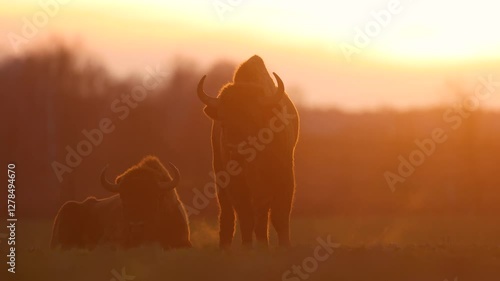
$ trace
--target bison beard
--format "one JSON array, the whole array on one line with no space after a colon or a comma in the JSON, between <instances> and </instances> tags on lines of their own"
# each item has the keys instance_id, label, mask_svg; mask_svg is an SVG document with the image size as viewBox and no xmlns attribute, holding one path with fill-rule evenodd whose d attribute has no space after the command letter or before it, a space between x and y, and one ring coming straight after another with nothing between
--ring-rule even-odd
<instances>
[{"instance_id":1,"label":"bison beard","mask_svg":"<svg viewBox=\"0 0 500 281\"><path fill-rule=\"evenodd\" d=\"M105 180L105 169L100 177L104 188L118 194L107 198L98 200L92 197L82 202L69 201L62 206L55 219L53 229L51 247L64 249L77 248L83 248L92 249L99 245L109 245L113 247L129 248L147 243L158 243L165 249L187 247L191 247L188 221L184 207L179 199L175 188L179 181L179 171L169 162L169 172L156 157L148 156L136 165L130 168L116 179L116 184L110 183Z\"/></svg>"},{"instance_id":2,"label":"bison beard","mask_svg":"<svg viewBox=\"0 0 500 281\"><path fill-rule=\"evenodd\" d=\"M198 96L206 106L204 111L213 120L212 131L213 166L214 172L223 171L230 161L237 161L243 168L241 173L231 178L226 185L216 181L218 201L220 209L219 218L219 241L221 249L229 247L234 236L235 212L239 221L243 245L251 248L254 232L260 245L268 247L268 226L269 214L273 226L277 233L280 246L286 247L290 245L289 221L295 189L294 170L294 151L298 138L299 120L296 108L285 93L283 84L279 76L273 73L279 86L275 87L262 59L255 55L239 66L234 75L233 81L222 88L217 98L208 96L203 89L204 76L200 81L198 88ZM295 117L285 125L283 130L275 134L273 140L260 150L252 161L244 161L237 148L248 136L257 135L258 131L267 128L271 119L278 108L283 108Z\"/></svg>"}]
</instances>

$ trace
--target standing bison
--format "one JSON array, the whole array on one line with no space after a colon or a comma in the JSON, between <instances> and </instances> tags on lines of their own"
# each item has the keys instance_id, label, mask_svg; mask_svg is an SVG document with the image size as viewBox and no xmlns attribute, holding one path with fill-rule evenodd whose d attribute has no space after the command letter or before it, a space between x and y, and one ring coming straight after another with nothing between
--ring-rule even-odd
<instances>
[{"instance_id":1,"label":"standing bison","mask_svg":"<svg viewBox=\"0 0 500 281\"><path fill-rule=\"evenodd\" d=\"M185 247L191 247L189 228L186 213L175 189L179 183L180 175L178 169L170 162L167 170L156 157L148 156L116 178L116 183L108 182L105 175L106 168L102 171L100 180L103 187L116 195L103 199L89 198L82 202L69 201L62 206L55 219L52 236L51 247L56 249L59 245L62 249L77 248L83 248L92 249L99 245L109 245L124 248L128 248L148 243L158 243L165 249Z\"/></svg>"},{"instance_id":2,"label":"standing bison","mask_svg":"<svg viewBox=\"0 0 500 281\"><path fill-rule=\"evenodd\" d=\"M227 171L230 177L216 179L218 200L220 208L219 222L220 226L219 240L221 249L229 247L234 236L235 212L239 221L243 245L251 248L254 231L259 244L268 247L268 224L269 216L278 236L280 246L290 246L289 220L295 190L294 169L294 151L298 139L299 121L297 110L285 92L283 82L277 74L273 73L277 81L276 88L261 58L254 56L239 66L234 75L233 82L226 85L220 90L217 98L205 94L203 86L206 75L199 81L197 93L200 100L206 105L204 111L213 121L212 130L213 167L216 175L223 171Z\"/></svg>"}]
</instances>

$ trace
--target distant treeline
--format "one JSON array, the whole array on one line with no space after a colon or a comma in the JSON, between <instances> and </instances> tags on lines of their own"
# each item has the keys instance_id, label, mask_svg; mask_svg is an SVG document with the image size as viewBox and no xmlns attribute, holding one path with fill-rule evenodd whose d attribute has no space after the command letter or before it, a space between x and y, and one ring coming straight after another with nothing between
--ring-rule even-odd
<instances>
[{"instance_id":1,"label":"distant treeline","mask_svg":"<svg viewBox=\"0 0 500 281\"><path fill-rule=\"evenodd\" d=\"M217 211L216 201L204 202L197 195L211 179L210 122L202 112L203 106L197 99L195 87L204 72L189 63L180 61L161 70L152 65L134 76L118 79L100 64L61 46L51 51L39 52L5 60L0 63L1 123L1 167L7 168L7 163L14 161L17 166L16 184L18 213L25 216L51 217L65 200L81 200L88 196L104 197L110 195L100 187L98 178L103 167L109 163L109 177L116 175L148 154L158 155L161 160L175 162L182 174L182 183L178 190L183 201L190 206L201 205L199 216L213 216ZM301 134L296 153L297 190L294 215L403 214L500 214L500 113L476 111L466 117L460 116L446 107L402 112L383 110L376 112L352 114L336 110L317 110L298 106L301 117ZM235 65L221 61L207 71L206 91L214 96L223 84L231 80ZM7 198L7 188L1 188L1 198ZM5 172L1 180L7 181Z\"/></svg>"}]
</instances>

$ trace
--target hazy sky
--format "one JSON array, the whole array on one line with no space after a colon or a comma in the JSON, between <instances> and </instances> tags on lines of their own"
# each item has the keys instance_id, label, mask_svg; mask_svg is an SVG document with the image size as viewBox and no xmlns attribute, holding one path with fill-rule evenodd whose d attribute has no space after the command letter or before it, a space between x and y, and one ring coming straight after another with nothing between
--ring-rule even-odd
<instances>
[{"instance_id":1,"label":"hazy sky","mask_svg":"<svg viewBox=\"0 0 500 281\"><path fill-rule=\"evenodd\" d=\"M385 106L402 108L420 106L450 101L453 96L448 85L452 82L465 89L474 88L479 74L491 74L500 76L500 2L483 0L468 1L392 0L309 1L219 0L192 1L116 0L21 0L14 1L0 0L2 7L0 11L1 53L8 55L21 54L27 50L39 48L43 44L51 44L55 35L93 55L97 55L117 75L140 70L147 66L161 63L167 66L174 56L179 55L197 61L202 69L217 60L224 59L240 62L255 54L261 55L267 63L268 70L279 73L288 88L302 91L304 103L315 106L336 106L351 110L368 109ZM492 97L484 106L495 105L500 107L500 98ZM29 30L32 23L36 31Z\"/></svg>"}]
</instances>

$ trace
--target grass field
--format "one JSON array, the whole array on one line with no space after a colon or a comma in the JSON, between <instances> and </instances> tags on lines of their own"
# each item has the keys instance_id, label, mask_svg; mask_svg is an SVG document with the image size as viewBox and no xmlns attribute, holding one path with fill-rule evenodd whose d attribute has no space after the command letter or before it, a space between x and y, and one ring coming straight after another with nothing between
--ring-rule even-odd
<instances>
[{"instance_id":1,"label":"grass field","mask_svg":"<svg viewBox=\"0 0 500 281\"><path fill-rule=\"evenodd\" d=\"M234 249L230 252L222 252L217 249L217 228L216 221L192 220L192 241L195 248L186 250L165 251L152 246L124 251L114 251L102 248L91 252L78 250L65 252L51 251L49 247L51 221L18 221L16 280L112 281L181 280L253 280L257 281L278 280L364 280L407 281L500 280L500 220L493 218L435 218L339 217L309 219L301 218L293 220L292 229L294 247L289 250L280 250L272 247L268 252L260 249L244 250L238 247L239 237L237 232ZM320 241L329 239L341 245L329 253ZM271 245L277 244L272 230ZM321 257L315 255L320 250Z\"/></svg>"}]
</instances>

